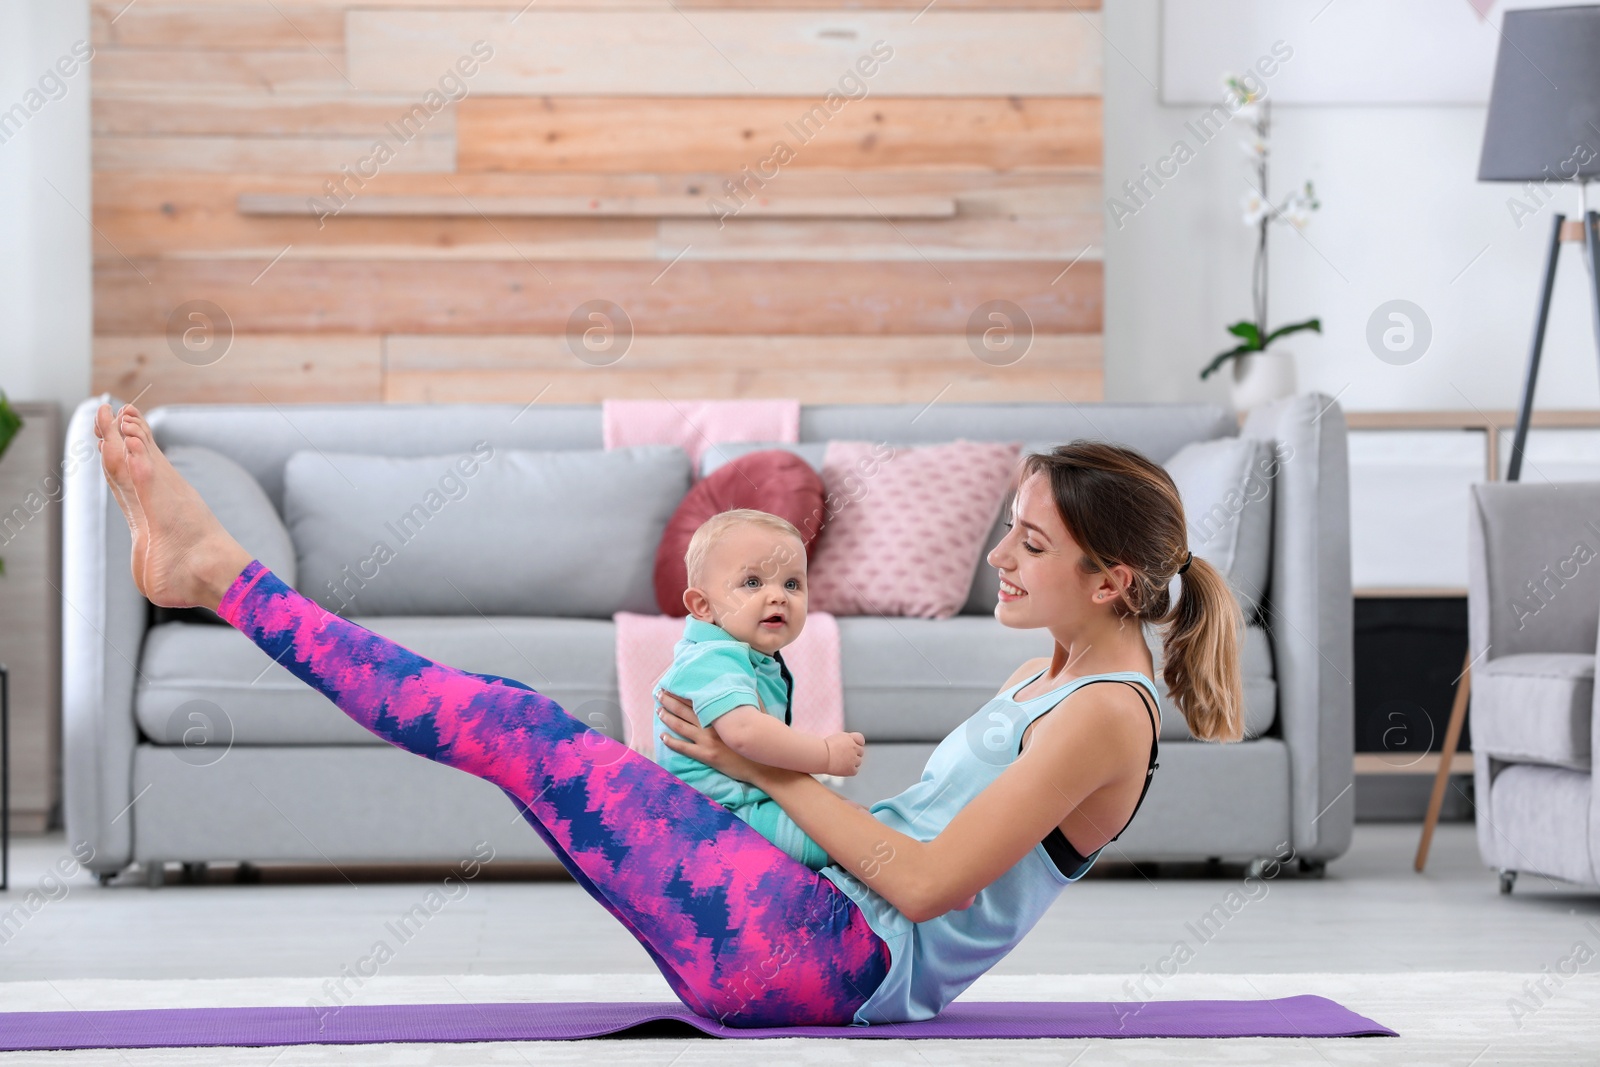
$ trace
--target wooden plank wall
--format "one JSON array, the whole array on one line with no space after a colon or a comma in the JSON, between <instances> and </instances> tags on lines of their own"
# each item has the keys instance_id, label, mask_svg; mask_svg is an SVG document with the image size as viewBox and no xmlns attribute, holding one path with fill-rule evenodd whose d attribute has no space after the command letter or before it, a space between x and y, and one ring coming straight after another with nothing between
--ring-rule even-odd
<instances>
[{"instance_id":1,"label":"wooden plank wall","mask_svg":"<svg viewBox=\"0 0 1600 1067\"><path fill-rule=\"evenodd\" d=\"M494 0L93 0L95 387L151 405L189 401L593 401L605 396L798 396L806 402L1101 398L1101 53L1098 0ZM1024 357L976 357L971 336L995 324L980 307L995 300L1021 307L1034 338ZM590 301L621 307L610 351L601 359L581 346ZM188 314L199 300L222 311L217 323Z\"/></svg>"}]
</instances>

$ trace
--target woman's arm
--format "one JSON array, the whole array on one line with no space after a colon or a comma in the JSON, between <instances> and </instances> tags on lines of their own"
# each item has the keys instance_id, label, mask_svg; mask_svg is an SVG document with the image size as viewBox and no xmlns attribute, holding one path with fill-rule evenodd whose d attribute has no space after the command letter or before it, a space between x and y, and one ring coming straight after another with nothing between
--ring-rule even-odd
<instances>
[{"instance_id":1,"label":"woman's arm","mask_svg":"<svg viewBox=\"0 0 1600 1067\"><path fill-rule=\"evenodd\" d=\"M687 740L667 736L666 745L764 789L831 856L916 923L954 909L1012 867L1093 792L1142 766L1147 750L1148 720L1135 718L1118 702L1131 696L1113 691L1119 687L1089 687L1074 694L1072 714L1052 714L1038 721L1025 752L930 841L924 842L888 827L806 775L764 767L732 753L711 730L699 728L688 709L663 701L663 721Z\"/></svg>"}]
</instances>

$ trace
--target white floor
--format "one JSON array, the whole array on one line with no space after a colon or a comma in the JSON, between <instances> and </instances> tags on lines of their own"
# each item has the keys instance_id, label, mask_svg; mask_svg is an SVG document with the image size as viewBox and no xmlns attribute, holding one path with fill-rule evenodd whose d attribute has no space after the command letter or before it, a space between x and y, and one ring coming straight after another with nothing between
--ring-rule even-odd
<instances>
[{"instance_id":1,"label":"white floor","mask_svg":"<svg viewBox=\"0 0 1600 1067\"><path fill-rule=\"evenodd\" d=\"M997 999L1124 999L1128 982L1153 971L1184 941L1194 956L1177 974L1145 979L1145 989L1159 997L1224 997L1323 993L1402 1032L1400 1041L781 1042L758 1053L787 1063L1207 1063L1600 1063L1600 895L1526 875L1509 898L1498 894L1493 873L1479 866L1471 826L1443 826L1426 875L1411 871L1415 826L1362 824L1351 852L1331 865L1324 880L1284 876L1247 887L1237 869L1154 878L1115 865L1069 889L1023 944L969 995ZM66 846L58 836L14 842L11 891L1 896L0 1011L220 1003L303 1003L385 940L394 958L352 994L361 1000L668 998L646 956L596 904L572 883L477 880L445 901L402 942L391 924L441 883L381 881L360 872L311 883L228 884L102 887L82 875L60 888L42 879ZM386 1046L0 1055L0 1063L124 1064L517 1063L733 1063L757 1054L745 1043L651 1040L562 1045ZM1203 930L1199 920L1220 903L1226 918Z\"/></svg>"}]
</instances>

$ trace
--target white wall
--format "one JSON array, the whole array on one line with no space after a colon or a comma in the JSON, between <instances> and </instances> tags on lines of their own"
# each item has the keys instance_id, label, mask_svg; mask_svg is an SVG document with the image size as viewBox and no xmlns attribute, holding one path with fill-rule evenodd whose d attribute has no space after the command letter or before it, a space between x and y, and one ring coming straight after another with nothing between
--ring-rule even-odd
<instances>
[{"instance_id":1,"label":"white wall","mask_svg":"<svg viewBox=\"0 0 1600 1067\"><path fill-rule=\"evenodd\" d=\"M1274 110L1274 197L1309 176L1323 205L1301 238L1285 227L1274 231L1271 316L1274 324L1321 316L1325 333L1290 337L1285 346L1296 355L1301 387L1338 395L1345 409L1507 409L1517 404L1551 209L1515 227L1505 203L1518 187L1475 181L1485 114L1484 106L1281 105ZM1225 376L1198 381L1198 369L1230 344L1223 325L1250 316L1249 275L1254 232L1243 224L1239 205L1249 164L1240 146L1246 127L1237 119L1230 130L1207 145L1120 228L1108 213L1106 244L1106 397L1112 400L1211 400L1228 403ZM1107 197L1169 150L1200 105L1162 106L1160 4L1155 0L1105 0L1105 181ZM1578 247L1569 245L1563 255L1536 402L1542 408L1600 407L1600 363ZM1422 306L1433 326L1432 346L1419 362L1397 367L1378 360L1365 343L1367 319L1378 305L1400 297ZM1309 20L1289 33L1289 43L1314 41L1319 24ZM1565 189L1554 205L1570 217L1576 214L1576 193ZM1463 0L1390 0L1409 7ZM1241 25L1238 38L1245 41L1260 28ZM1481 30L1493 36L1499 11Z\"/></svg>"},{"instance_id":2,"label":"white wall","mask_svg":"<svg viewBox=\"0 0 1600 1067\"><path fill-rule=\"evenodd\" d=\"M54 400L66 407L83 398L89 390L91 350L91 206L89 130L89 80L92 64L60 80L64 93L51 84L42 92L38 81L90 34L86 0L0 0L0 113L31 100L40 105L18 124L0 130L0 269L0 388L15 400Z\"/></svg>"}]
</instances>

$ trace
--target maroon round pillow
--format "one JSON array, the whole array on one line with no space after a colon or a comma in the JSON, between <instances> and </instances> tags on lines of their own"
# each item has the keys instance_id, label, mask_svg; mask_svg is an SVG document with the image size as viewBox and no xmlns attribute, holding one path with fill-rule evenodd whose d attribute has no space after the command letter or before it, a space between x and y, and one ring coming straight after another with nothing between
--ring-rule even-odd
<instances>
[{"instance_id":1,"label":"maroon round pillow","mask_svg":"<svg viewBox=\"0 0 1600 1067\"><path fill-rule=\"evenodd\" d=\"M756 509L782 517L799 529L808 555L821 529L824 515L824 485L821 478L804 458L782 449L751 452L725 464L691 488L667 524L659 545L654 571L654 585L659 608L665 615L682 617L688 614L682 600L688 581L684 556L693 534L706 520L724 511L742 508Z\"/></svg>"}]
</instances>

